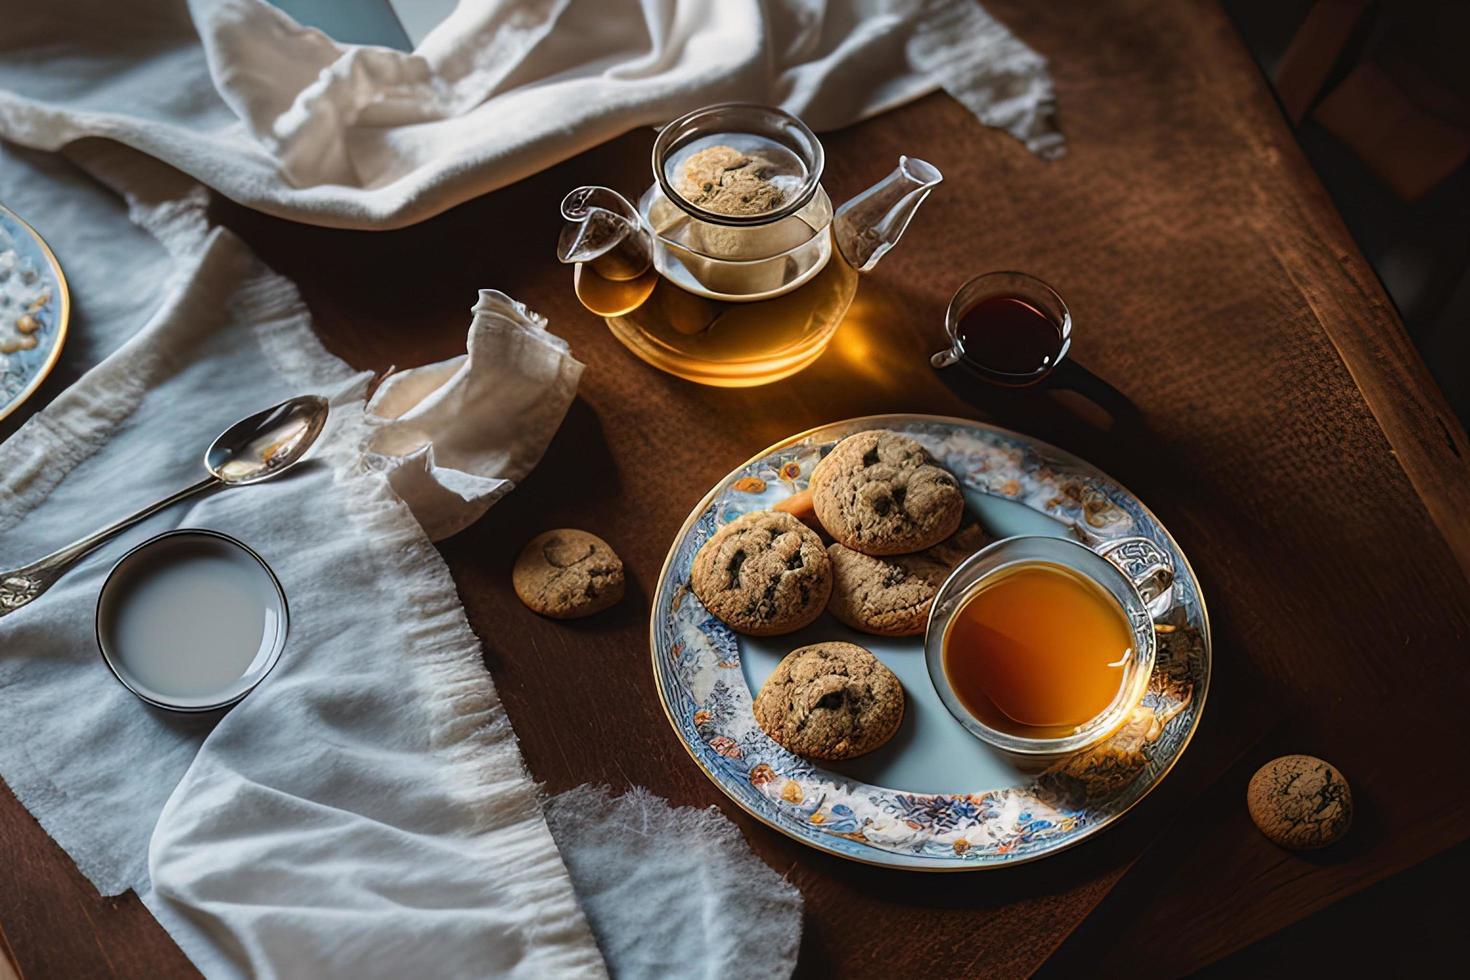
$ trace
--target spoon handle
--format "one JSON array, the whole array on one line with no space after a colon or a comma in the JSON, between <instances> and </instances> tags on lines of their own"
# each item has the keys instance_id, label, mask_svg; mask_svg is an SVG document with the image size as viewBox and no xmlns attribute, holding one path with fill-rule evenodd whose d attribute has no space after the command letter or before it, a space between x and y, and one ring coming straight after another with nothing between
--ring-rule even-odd
<instances>
[{"instance_id":1,"label":"spoon handle","mask_svg":"<svg viewBox=\"0 0 1470 980\"><path fill-rule=\"evenodd\" d=\"M0 571L0 618L31 602L45 592L78 560L115 535L163 509L221 484L220 480L211 475L197 483L181 490L21 568L10 571Z\"/></svg>"}]
</instances>

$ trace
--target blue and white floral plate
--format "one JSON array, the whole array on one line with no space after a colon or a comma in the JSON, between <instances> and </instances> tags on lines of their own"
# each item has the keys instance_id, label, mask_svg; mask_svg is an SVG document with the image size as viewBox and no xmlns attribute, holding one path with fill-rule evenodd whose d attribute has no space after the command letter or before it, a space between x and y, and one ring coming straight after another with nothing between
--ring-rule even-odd
<instances>
[{"instance_id":1,"label":"blue and white floral plate","mask_svg":"<svg viewBox=\"0 0 1470 980\"><path fill-rule=\"evenodd\" d=\"M0 420L16 409L38 388L59 358L66 334L70 307L68 288L59 264L48 246L32 228L12 212L0 204Z\"/></svg>"},{"instance_id":2,"label":"blue and white floral plate","mask_svg":"<svg viewBox=\"0 0 1470 980\"><path fill-rule=\"evenodd\" d=\"M1211 660L1208 619L1196 578L1174 540L1146 507L1119 484L1079 458L1028 437L968 420L894 414L850 420L796 435L730 473L696 508L674 541L654 597L651 630L653 666L661 700L679 739L707 775L742 808L777 831L824 851L876 865L932 871L976 870L1033 860L1079 843L1116 820L1160 781L1181 755L1197 726L1208 686ZM916 438L961 481L972 514L993 538L1025 533L1100 539L1143 534L1170 552L1177 570L1173 605L1160 626L1158 659L1147 696L1123 728L1104 744L1041 769L1025 770L965 732L943 708L926 672L921 637L883 638L853 632L827 614L799 633L770 638L740 637L706 611L687 585L694 555L717 527L750 510L765 509L804 488L815 464L846 434L882 427ZM784 655L798 646L835 638L855 642L873 651L903 682L908 706L900 730L888 744L862 758L819 766L778 746L755 724L751 698Z\"/></svg>"}]
</instances>

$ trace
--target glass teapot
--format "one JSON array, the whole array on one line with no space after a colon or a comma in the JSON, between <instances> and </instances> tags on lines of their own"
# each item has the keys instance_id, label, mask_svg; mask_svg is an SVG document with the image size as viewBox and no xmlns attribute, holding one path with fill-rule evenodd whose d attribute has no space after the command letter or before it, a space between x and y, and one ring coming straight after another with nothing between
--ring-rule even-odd
<instances>
[{"instance_id":1,"label":"glass teapot","mask_svg":"<svg viewBox=\"0 0 1470 980\"><path fill-rule=\"evenodd\" d=\"M655 181L635 206L615 190L594 186L577 187L561 203L566 224L558 242L558 259L574 266L574 289L586 309L603 316L614 334L639 357L661 369L696 382L729 387L766 384L797 372L821 355L854 298L859 274L871 270L904 233L913 215L942 176L931 164L905 156L887 177L835 210L820 183L824 161L823 147L804 123L780 109L750 104L724 104L699 109L669 123L657 136L651 155Z\"/></svg>"}]
</instances>

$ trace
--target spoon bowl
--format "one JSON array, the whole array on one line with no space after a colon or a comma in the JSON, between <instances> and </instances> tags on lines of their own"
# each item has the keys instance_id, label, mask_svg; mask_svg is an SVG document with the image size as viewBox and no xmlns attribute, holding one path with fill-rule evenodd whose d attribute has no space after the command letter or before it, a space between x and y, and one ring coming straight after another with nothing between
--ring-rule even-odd
<instances>
[{"instance_id":1,"label":"spoon bowl","mask_svg":"<svg viewBox=\"0 0 1470 980\"><path fill-rule=\"evenodd\" d=\"M205 467L221 484L246 485L275 477L302 459L323 430L329 413L327 399L314 395L296 397L237 422L215 439L205 454Z\"/></svg>"},{"instance_id":2,"label":"spoon bowl","mask_svg":"<svg viewBox=\"0 0 1470 980\"><path fill-rule=\"evenodd\" d=\"M237 422L215 439L205 454L204 462L208 477L25 566L8 571L0 570L0 618L20 609L44 593L72 565L113 536L165 508L196 495L223 487L253 484L276 477L302 459L323 431L329 412L328 402L317 395L298 396Z\"/></svg>"}]
</instances>

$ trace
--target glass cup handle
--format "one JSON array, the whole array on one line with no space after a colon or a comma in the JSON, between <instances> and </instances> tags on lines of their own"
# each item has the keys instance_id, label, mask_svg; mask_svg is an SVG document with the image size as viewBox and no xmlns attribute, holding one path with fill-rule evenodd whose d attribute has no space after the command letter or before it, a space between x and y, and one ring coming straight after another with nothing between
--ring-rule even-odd
<instances>
[{"instance_id":1,"label":"glass cup handle","mask_svg":"<svg viewBox=\"0 0 1470 980\"><path fill-rule=\"evenodd\" d=\"M1095 552L1111 563L1126 575L1137 589L1151 616L1157 621L1172 605L1172 592L1175 574L1173 563L1168 553L1150 539L1136 536L1113 539L1094 545Z\"/></svg>"},{"instance_id":2,"label":"glass cup handle","mask_svg":"<svg viewBox=\"0 0 1470 980\"><path fill-rule=\"evenodd\" d=\"M951 366L960 360L960 355L953 345L932 355L930 359L931 366L936 369L942 369Z\"/></svg>"}]
</instances>

